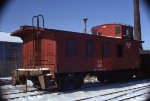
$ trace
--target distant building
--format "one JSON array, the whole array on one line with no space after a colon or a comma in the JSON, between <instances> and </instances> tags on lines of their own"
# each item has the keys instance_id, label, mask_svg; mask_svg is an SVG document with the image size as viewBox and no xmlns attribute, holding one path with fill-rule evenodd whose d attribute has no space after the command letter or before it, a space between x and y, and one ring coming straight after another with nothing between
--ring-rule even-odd
<instances>
[{"instance_id":1,"label":"distant building","mask_svg":"<svg viewBox=\"0 0 150 101\"><path fill-rule=\"evenodd\" d=\"M0 38L0 77L7 76L11 76L12 72L13 69L18 68L19 68L20 64L21 66L22 49L22 44L21 42L17 42L13 41L16 40L13 38L13 40L11 39L12 41L10 41L10 39L7 41L1 40ZM0 35L2 35L1 32ZM11 38L11 36L9 37Z\"/></svg>"}]
</instances>

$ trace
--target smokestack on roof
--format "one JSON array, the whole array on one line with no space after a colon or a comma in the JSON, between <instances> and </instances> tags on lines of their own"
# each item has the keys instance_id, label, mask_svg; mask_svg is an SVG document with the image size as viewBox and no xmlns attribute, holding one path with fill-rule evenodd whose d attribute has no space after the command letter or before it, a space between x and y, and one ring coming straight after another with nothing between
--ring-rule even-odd
<instances>
[{"instance_id":1,"label":"smokestack on roof","mask_svg":"<svg viewBox=\"0 0 150 101\"><path fill-rule=\"evenodd\" d=\"M140 19L140 15L139 4L139 0L134 0L134 39L140 41L141 41L141 30ZM142 47L142 43L141 43L139 48L142 49L144 49Z\"/></svg>"}]
</instances>

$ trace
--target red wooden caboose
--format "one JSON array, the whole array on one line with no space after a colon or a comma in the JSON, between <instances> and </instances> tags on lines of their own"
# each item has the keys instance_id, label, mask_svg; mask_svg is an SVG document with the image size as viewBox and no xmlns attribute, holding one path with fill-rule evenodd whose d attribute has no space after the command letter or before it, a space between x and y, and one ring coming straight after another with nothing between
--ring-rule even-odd
<instances>
[{"instance_id":1,"label":"red wooden caboose","mask_svg":"<svg viewBox=\"0 0 150 101\"><path fill-rule=\"evenodd\" d=\"M92 28L92 34L87 34L75 32L66 31L51 29L41 28L29 26L23 26L18 30L12 33L11 35L20 37L23 41L23 48L22 65L21 69L17 69L17 78L28 77L32 80L35 85L44 89L51 85L56 83L58 88L62 88L65 86L70 85L76 87L80 87L83 82L84 78L87 74L97 76L99 81L103 81L109 79L113 79L119 77L128 77L132 76L136 74L139 68L140 63L139 50L139 42L134 40L133 39L133 27L125 25L119 24L107 24L99 26Z\"/></svg>"}]
</instances>

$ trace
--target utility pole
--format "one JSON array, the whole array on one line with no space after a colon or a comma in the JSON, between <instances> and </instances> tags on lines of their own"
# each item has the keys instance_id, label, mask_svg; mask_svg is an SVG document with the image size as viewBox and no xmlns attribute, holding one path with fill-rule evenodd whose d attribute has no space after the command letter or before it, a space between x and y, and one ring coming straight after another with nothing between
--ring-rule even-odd
<instances>
[{"instance_id":1,"label":"utility pole","mask_svg":"<svg viewBox=\"0 0 150 101\"><path fill-rule=\"evenodd\" d=\"M141 36L141 30L140 17L139 3L139 0L133 0L134 2L134 38L135 40L142 41ZM141 41L140 46L139 49L143 50L142 44L143 43Z\"/></svg>"}]
</instances>

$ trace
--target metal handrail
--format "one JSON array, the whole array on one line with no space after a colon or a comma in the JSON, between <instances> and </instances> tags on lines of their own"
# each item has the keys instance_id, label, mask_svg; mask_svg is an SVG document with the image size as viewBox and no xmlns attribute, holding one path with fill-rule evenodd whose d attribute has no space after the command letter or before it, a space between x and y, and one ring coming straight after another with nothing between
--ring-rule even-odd
<instances>
[{"instance_id":1,"label":"metal handrail","mask_svg":"<svg viewBox=\"0 0 150 101\"><path fill-rule=\"evenodd\" d=\"M44 19L43 14L42 16L41 14L37 16L39 20L39 17L42 17L43 21L43 29L44 27Z\"/></svg>"}]
</instances>

